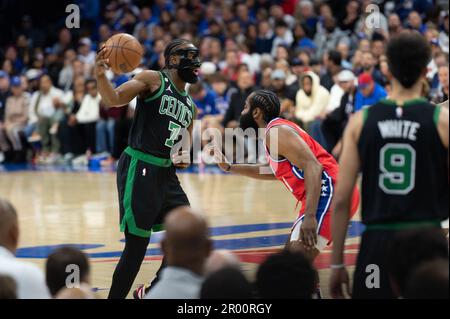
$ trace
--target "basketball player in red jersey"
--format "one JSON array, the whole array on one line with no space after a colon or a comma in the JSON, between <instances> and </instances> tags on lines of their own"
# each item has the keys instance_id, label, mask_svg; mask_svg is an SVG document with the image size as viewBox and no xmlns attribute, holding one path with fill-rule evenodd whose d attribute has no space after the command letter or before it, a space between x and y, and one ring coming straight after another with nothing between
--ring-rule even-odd
<instances>
[{"instance_id":1,"label":"basketball player in red jersey","mask_svg":"<svg viewBox=\"0 0 450 319\"><path fill-rule=\"evenodd\" d=\"M283 183L301 204L299 215L292 228L289 243L295 242L307 255L313 261L316 257L331 241L331 208L338 171L338 165L335 159L319 144L297 125L290 121L280 118L280 101L274 92L260 90L248 95L240 120L240 127L244 130L248 128L265 128L265 134L264 139L268 164L230 164L217 146L213 146L214 155L219 167L224 171L238 174L259 179L278 179ZM359 203L359 192L355 186L352 197L352 214L356 213ZM261 174L263 166L270 166L272 174Z\"/></svg>"}]
</instances>

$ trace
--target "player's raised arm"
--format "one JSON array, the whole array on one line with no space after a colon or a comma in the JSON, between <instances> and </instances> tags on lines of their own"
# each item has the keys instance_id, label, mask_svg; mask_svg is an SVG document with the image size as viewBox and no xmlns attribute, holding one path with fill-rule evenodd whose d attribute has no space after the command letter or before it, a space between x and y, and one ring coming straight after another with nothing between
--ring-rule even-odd
<instances>
[{"instance_id":1,"label":"player's raised arm","mask_svg":"<svg viewBox=\"0 0 450 319\"><path fill-rule=\"evenodd\" d=\"M112 86L105 74L109 63L108 59L104 59L102 55L102 50L97 55L94 73L97 80L98 89L104 104L109 107L119 107L127 104L140 93L147 90L150 92L160 86L160 77L157 71L144 71L138 74L132 79L124 83L115 89Z\"/></svg>"},{"instance_id":2,"label":"player's raised arm","mask_svg":"<svg viewBox=\"0 0 450 319\"><path fill-rule=\"evenodd\" d=\"M342 285L346 285L348 294L350 294L348 273L345 268L343 257L345 240L350 216L350 211L352 192L354 188L359 170L360 164L357 145L362 125L362 113L359 112L352 116L344 133L342 154L339 163L340 167L334 202L334 212L332 216L332 236L333 240L332 267L332 274L330 278L330 293L333 298L343 298Z\"/></svg>"},{"instance_id":3,"label":"player's raised arm","mask_svg":"<svg viewBox=\"0 0 450 319\"><path fill-rule=\"evenodd\" d=\"M287 159L304 172L305 185L306 191L306 199L305 218L300 230L300 238L306 248L313 248L317 242L317 226L316 213L320 197L322 184L322 166L313 153L305 141L290 127L280 125L272 128L268 132L266 141L267 145L271 145L270 140L274 138L278 140L278 155Z\"/></svg>"}]
</instances>

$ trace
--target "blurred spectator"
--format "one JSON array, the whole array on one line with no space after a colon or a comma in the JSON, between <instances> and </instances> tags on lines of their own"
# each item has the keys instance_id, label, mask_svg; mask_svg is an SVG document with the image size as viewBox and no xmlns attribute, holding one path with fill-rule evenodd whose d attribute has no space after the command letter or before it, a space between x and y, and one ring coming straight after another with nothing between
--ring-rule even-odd
<instances>
[{"instance_id":1,"label":"blurred spectator","mask_svg":"<svg viewBox=\"0 0 450 319\"><path fill-rule=\"evenodd\" d=\"M225 127L235 128L239 126L239 119L247 98L255 89L253 86L254 84L252 76L249 71L244 71L239 74L237 81L237 91L231 95L230 102L228 109L224 116L223 125Z\"/></svg>"},{"instance_id":2,"label":"blurred spectator","mask_svg":"<svg viewBox=\"0 0 450 319\"><path fill-rule=\"evenodd\" d=\"M205 263L204 271L206 276L210 275L222 269L227 268L234 268L240 270L240 262L236 255L230 251L226 250L214 250L210 254Z\"/></svg>"},{"instance_id":3,"label":"blurred spectator","mask_svg":"<svg viewBox=\"0 0 450 319\"><path fill-rule=\"evenodd\" d=\"M295 115L296 119L301 121L307 131L310 123L316 119L325 109L329 101L329 93L324 87L320 85L318 76L313 71L306 71L301 78L301 89L297 92L296 96Z\"/></svg>"},{"instance_id":4,"label":"blurred spectator","mask_svg":"<svg viewBox=\"0 0 450 319\"><path fill-rule=\"evenodd\" d=\"M272 48L274 39L275 39L275 35L268 21L260 21L258 24L258 36L256 40L255 47L255 51L260 54L265 53L271 53Z\"/></svg>"},{"instance_id":5,"label":"blurred spectator","mask_svg":"<svg viewBox=\"0 0 450 319\"><path fill-rule=\"evenodd\" d=\"M9 146L7 142L6 137L4 130L4 119L6 102L7 98L11 95L10 88L10 83L9 76L4 71L0 71L0 163L4 161L5 158L3 153L9 150Z\"/></svg>"},{"instance_id":6,"label":"blurred spectator","mask_svg":"<svg viewBox=\"0 0 450 319\"><path fill-rule=\"evenodd\" d=\"M391 37L395 36L399 34L403 31L403 28L402 23L399 17L396 13L393 13L389 15L388 20L388 24L389 36Z\"/></svg>"},{"instance_id":7,"label":"blurred spectator","mask_svg":"<svg viewBox=\"0 0 450 319\"><path fill-rule=\"evenodd\" d=\"M372 77L369 73L362 73L358 78L358 88L355 97L355 112L365 107L370 106L376 103L387 96L387 93L384 88L374 81Z\"/></svg>"},{"instance_id":8,"label":"blurred spectator","mask_svg":"<svg viewBox=\"0 0 450 319\"><path fill-rule=\"evenodd\" d=\"M86 255L81 250L67 246L58 249L52 252L48 257L46 263L46 282L52 296L54 297L64 288L79 288L77 287L67 287L68 277L72 272L78 274L77 282L70 282L76 285L81 285L89 287L90 283L90 270L89 261Z\"/></svg>"},{"instance_id":9,"label":"blurred spectator","mask_svg":"<svg viewBox=\"0 0 450 319\"><path fill-rule=\"evenodd\" d=\"M317 273L310 261L300 252L292 252L285 250L268 257L258 268L256 278L256 284L258 296L263 299L311 299L316 288L317 282Z\"/></svg>"},{"instance_id":10,"label":"blurred spectator","mask_svg":"<svg viewBox=\"0 0 450 319\"><path fill-rule=\"evenodd\" d=\"M409 278L404 295L405 299L449 299L449 263L448 258L436 258L435 260L424 262L414 270Z\"/></svg>"},{"instance_id":11,"label":"blurred spectator","mask_svg":"<svg viewBox=\"0 0 450 319\"><path fill-rule=\"evenodd\" d=\"M58 122L62 119L62 115L60 108L62 106L63 92L59 89L53 86L53 83L48 75L43 75L40 79L40 84L39 91L34 92L31 98L29 110L30 112L29 119L30 123L37 123L37 130L41 139L42 149L42 160L50 159L50 161L54 160L59 151L59 141L56 135Z\"/></svg>"},{"instance_id":12,"label":"blurred spectator","mask_svg":"<svg viewBox=\"0 0 450 319\"><path fill-rule=\"evenodd\" d=\"M448 10L443 13L442 24L442 29L439 34L439 44L443 51L448 54L449 52L449 12Z\"/></svg>"},{"instance_id":13,"label":"blurred spectator","mask_svg":"<svg viewBox=\"0 0 450 319\"><path fill-rule=\"evenodd\" d=\"M74 111L75 116L74 119L75 124L78 126L80 135L82 136L83 150L87 152L87 154L91 154L95 153L96 149L96 124L99 119L100 113L100 104L101 98L98 93L97 86L97 82L93 79L88 79L85 84L86 86L86 94L83 98L80 105L79 109Z\"/></svg>"},{"instance_id":14,"label":"blurred spectator","mask_svg":"<svg viewBox=\"0 0 450 319\"><path fill-rule=\"evenodd\" d=\"M251 299L253 296L253 291L252 286L240 270L233 268L223 268L214 273L213 273L206 278L202 285L200 293L200 299Z\"/></svg>"},{"instance_id":15,"label":"blurred spectator","mask_svg":"<svg viewBox=\"0 0 450 319\"><path fill-rule=\"evenodd\" d=\"M219 114L223 117L228 109L231 96L235 91L236 93L236 88L230 86L226 78L223 74L219 73L214 73L210 78L210 85L215 94L215 102L216 108L219 112Z\"/></svg>"},{"instance_id":16,"label":"blurred spectator","mask_svg":"<svg viewBox=\"0 0 450 319\"><path fill-rule=\"evenodd\" d=\"M324 144L321 146L325 146L326 150L331 153L337 158L340 153L341 145L340 141L350 116L354 111L354 101L356 90L355 83L356 77L350 70L342 70L337 77L338 83L344 93L340 101L339 106L326 116L321 125L321 131L325 140Z\"/></svg>"},{"instance_id":17,"label":"blurred spectator","mask_svg":"<svg viewBox=\"0 0 450 319\"><path fill-rule=\"evenodd\" d=\"M339 26L341 30L346 31L349 33L353 33L355 27L360 15L360 4L357 0L352 0L347 3L345 11L345 15L341 20L340 18L340 22Z\"/></svg>"},{"instance_id":18,"label":"blurred spectator","mask_svg":"<svg viewBox=\"0 0 450 319\"><path fill-rule=\"evenodd\" d=\"M332 87L335 83L334 82L334 77L341 71L342 67L341 68L342 62L342 57L340 52L335 50L330 50L329 52L325 53L324 58L324 64L326 69L325 73L321 76L320 80L320 84L324 87L329 91L330 91Z\"/></svg>"},{"instance_id":19,"label":"blurred spectator","mask_svg":"<svg viewBox=\"0 0 450 319\"><path fill-rule=\"evenodd\" d=\"M275 38L273 39L272 46L272 50L271 52L272 56L276 56L276 51L278 46L280 45L288 47L290 47L294 40L292 32L288 27L288 24L283 20L277 20L274 27L275 31Z\"/></svg>"},{"instance_id":20,"label":"blurred spectator","mask_svg":"<svg viewBox=\"0 0 450 319\"><path fill-rule=\"evenodd\" d=\"M285 118L290 119L294 117L295 109L295 103L296 95L297 91L295 91L290 87L286 85L286 75L284 71L277 69L271 75L271 90L276 93L280 100L280 109L281 113Z\"/></svg>"},{"instance_id":21,"label":"blurred spectator","mask_svg":"<svg viewBox=\"0 0 450 319\"><path fill-rule=\"evenodd\" d=\"M325 52L329 52L330 50L334 50L337 46L339 42L344 41L349 41L347 36L340 28L336 26L336 19L332 16L328 16L323 19L323 24L318 29L314 38L314 42L317 47L316 57L321 58Z\"/></svg>"},{"instance_id":22,"label":"blurred spectator","mask_svg":"<svg viewBox=\"0 0 450 319\"><path fill-rule=\"evenodd\" d=\"M58 38L58 42L53 45L53 51L56 55L60 55L67 50L73 48L72 45L72 37L71 33L68 29L64 28L63 28L59 31Z\"/></svg>"},{"instance_id":23,"label":"blurred spectator","mask_svg":"<svg viewBox=\"0 0 450 319\"><path fill-rule=\"evenodd\" d=\"M6 275L0 274L0 300L11 299L18 299L17 292L17 285L15 281L12 277Z\"/></svg>"},{"instance_id":24,"label":"blurred spectator","mask_svg":"<svg viewBox=\"0 0 450 319\"><path fill-rule=\"evenodd\" d=\"M85 38L80 39L78 46L78 58L84 65L86 69L85 74L89 74L90 70L93 66L95 61L95 56L96 56L95 52L91 49L92 45L92 41L87 37L83 37Z\"/></svg>"},{"instance_id":25,"label":"blurred spectator","mask_svg":"<svg viewBox=\"0 0 450 319\"><path fill-rule=\"evenodd\" d=\"M10 277L17 283L17 295L19 299L48 299L50 296L46 286L44 276L40 269L31 263L27 263L15 257L16 252L19 240L19 223L17 214L15 208L6 200L0 198L0 275L5 275Z\"/></svg>"},{"instance_id":26,"label":"blurred spectator","mask_svg":"<svg viewBox=\"0 0 450 319\"><path fill-rule=\"evenodd\" d=\"M410 29L415 30L423 34L425 33L426 27L427 26L422 23L422 19L418 12L414 11L411 11L408 16L407 25Z\"/></svg>"},{"instance_id":27,"label":"blurred spectator","mask_svg":"<svg viewBox=\"0 0 450 319\"><path fill-rule=\"evenodd\" d=\"M6 133L12 145L13 150L17 151L22 150L22 144L20 135L23 131L26 125L28 120L30 96L28 93L23 91L22 84L20 78L16 76L11 79L11 89L12 95L6 100L5 119L4 125L5 127Z\"/></svg>"},{"instance_id":28,"label":"blurred spectator","mask_svg":"<svg viewBox=\"0 0 450 319\"><path fill-rule=\"evenodd\" d=\"M416 268L425 262L431 261L437 258L443 258L448 260L449 256L448 247L448 243L442 229L433 227L416 230L404 230L395 235L386 254L386 259L388 262L388 268L392 289L399 298L404 295L407 286L413 272Z\"/></svg>"},{"instance_id":29,"label":"blurred spectator","mask_svg":"<svg viewBox=\"0 0 450 319\"><path fill-rule=\"evenodd\" d=\"M442 65L438 68L438 72L439 86L437 92L433 100L433 102L437 104L442 102L448 100L449 96L449 66L447 65Z\"/></svg>"},{"instance_id":30,"label":"blurred spectator","mask_svg":"<svg viewBox=\"0 0 450 319\"><path fill-rule=\"evenodd\" d=\"M161 247L167 262L167 267L163 268L160 276L161 278L145 297L147 299L198 299L203 279L204 264L212 249L212 243L209 237L207 225L205 219L187 207L181 207L174 210L168 214L165 220L165 225L166 233L161 243Z\"/></svg>"},{"instance_id":31,"label":"blurred spectator","mask_svg":"<svg viewBox=\"0 0 450 319\"><path fill-rule=\"evenodd\" d=\"M373 80L377 83L383 86L384 82L383 76L379 70L375 68L376 62L375 57L371 51L369 51L367 52L362 53L361 70L358 72L359 74L366 73L370 74Z\"/></svg>"}]
</instances>

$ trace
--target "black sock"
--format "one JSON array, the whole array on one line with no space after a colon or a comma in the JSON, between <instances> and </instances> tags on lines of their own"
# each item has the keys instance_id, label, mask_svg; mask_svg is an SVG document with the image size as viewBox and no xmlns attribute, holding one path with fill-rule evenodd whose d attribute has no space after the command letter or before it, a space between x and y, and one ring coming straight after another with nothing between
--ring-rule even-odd
<instances>
[{"instance_id":1,"label":"black sock","mask_svg":"<svg viewBox=\"0 0 450 319\"><path fill-rule=\"evenodd\" d=\"M109 294L108 299L125 299L130 290L133 283L138 273L143 260L145 256L150 239L133 235L128 232L128 230L125 230L125 246L120 259L115 269L112 280L112 283Z\"/></svg>"}]
</instances>

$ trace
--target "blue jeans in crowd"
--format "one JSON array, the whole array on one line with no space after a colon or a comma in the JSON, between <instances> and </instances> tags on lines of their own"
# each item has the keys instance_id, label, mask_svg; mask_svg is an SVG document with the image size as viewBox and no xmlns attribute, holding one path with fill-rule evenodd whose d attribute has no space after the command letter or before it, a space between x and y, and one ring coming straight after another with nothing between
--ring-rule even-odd
<instances>
[{"instance_id":1,"label":"blue jeans in crowd","mask_svg":"<svg viewBox=\"0 0 450 319\"><path fill-rule=\"evenodd\" d=\"M111 154L113 152L114 140L114 135L115 119L109 119L105 120L101 119L96 124L96 152L99 153L103 152L107 152Z\"/></svg>"}]
</instances>

